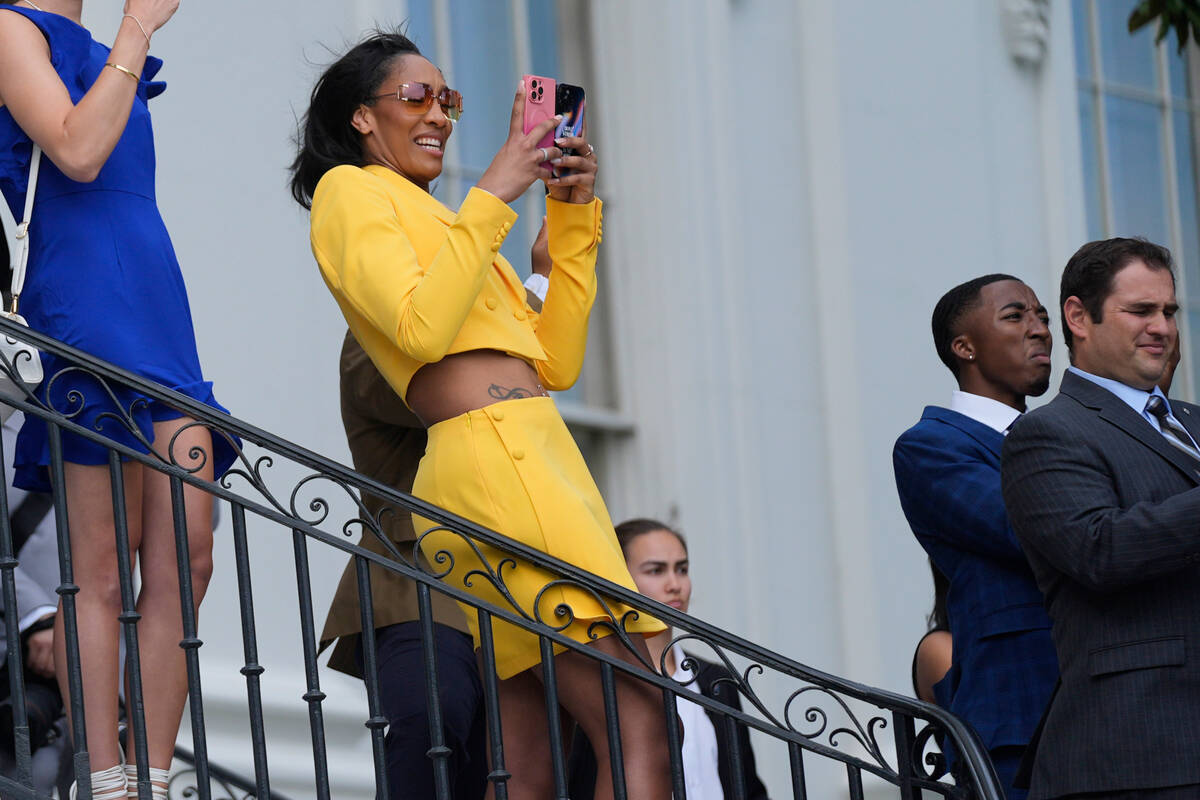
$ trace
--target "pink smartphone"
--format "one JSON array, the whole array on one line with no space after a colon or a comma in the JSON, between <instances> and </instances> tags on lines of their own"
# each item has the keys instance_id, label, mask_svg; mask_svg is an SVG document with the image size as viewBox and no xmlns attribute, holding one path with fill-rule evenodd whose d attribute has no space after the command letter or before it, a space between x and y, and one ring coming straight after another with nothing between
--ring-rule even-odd
<instances>
[{"instance_id":1,"label":"pink smartphone","mask_svg":"<svg viewBox=\"0 0 1200 800\"><path fill-rule=\"evenodd\" d=\"M523 118L523 132L528 133L540 123L553 117L556 112L556 79L533 75L524 75L523 79L525 95ZM552 127L538 143L539 147L553 147L555 131ZM552 169L553 165L547 161L540 165L546 169Z\"/></svg>"}]
</instances>

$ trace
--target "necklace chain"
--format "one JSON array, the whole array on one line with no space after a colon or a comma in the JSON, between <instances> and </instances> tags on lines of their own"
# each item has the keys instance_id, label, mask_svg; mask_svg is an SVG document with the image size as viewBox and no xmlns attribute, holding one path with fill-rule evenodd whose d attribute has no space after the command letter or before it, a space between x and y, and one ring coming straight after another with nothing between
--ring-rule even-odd
<instances>
[{"instance_id":1,"label":"necklace chain","mask_svg":"<svg viewBox=\"0 0 1200 800\"><path fill-rule=\"evenodd\" d=\"M42 9L35 3L31 0L24 0L24 2L34 9L39 11L45 13L43 9Z\"/></svg>"}]
</instances>

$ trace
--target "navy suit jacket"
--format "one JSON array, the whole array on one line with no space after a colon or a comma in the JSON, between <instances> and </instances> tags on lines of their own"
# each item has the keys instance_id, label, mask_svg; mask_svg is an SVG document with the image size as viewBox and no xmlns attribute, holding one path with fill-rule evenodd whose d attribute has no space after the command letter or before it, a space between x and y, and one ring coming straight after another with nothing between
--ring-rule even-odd
<instances>
[{"instance_id":1,"label":"navy suit jacket","mask_svg":"<svg viewBox=\"0 0 1200 800\"><path fill-rule=\"evenodd\" d=\"M1048 712L1036 753L1030 799L1086 792L1109 792L1200 783L1200 529L1200 462L1173 447L1147 420L1106 389L1068 371L1055 400L1023 417L1003 445L1003 491L1010 517L1047 601L1063 679ZM1200 440L1200 407L1172 400L1173 413L1195 438Z\"/></svg>"},{"instance_id":2,"label":"navy suit jacket","mask_svg":"<svg viewBox=\"0 0 1200 800\"><path fill-rule=\"evenodd\" d=\"M1001 491L1000 458L1003 434L958 412L932 406L926 408L919 422L899 437L893 452L894 471L902 507L915 536L949 581L947 608L953 643L953 667L935 689L939 703L974 726L988 749L1029 743L1057 681L1058 669L1043 599L1006 514Z\"/></svg>"}]
</instances>

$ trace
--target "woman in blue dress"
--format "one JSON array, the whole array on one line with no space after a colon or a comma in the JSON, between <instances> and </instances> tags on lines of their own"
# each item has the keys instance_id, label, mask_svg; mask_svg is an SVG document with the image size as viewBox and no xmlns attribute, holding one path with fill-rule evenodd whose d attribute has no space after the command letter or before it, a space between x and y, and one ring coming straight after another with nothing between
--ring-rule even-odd
<instances>
[{"instance_id":1,"label":"woman in blue dress","mask_svg":"<svg viewBox=\"0 0 1200 800\"><path fill-rule=\"evenodd\" d=\"M80 24L83 0L0 0L0 191L18 219L23 208L33 142L44 150L30 233L31 254L21 310L32 328L219 409L199 364L188 303L180 270L155 200L153 142L147 102L166 87L153 79L162 63L148 54L151 37L174 13L180 0L128 0L112 49L96 42ZM65 487L73 558L86 720L93 797L106 800L136 796L136 766L124 765L117 738L119 588L107 449L64 432ZM147 739L154 797L166 796L166 780L187 690L169 481L163 474L126 460L123 471L131 550L140 559L139 634ZM141 452L152 451L210 480L224 472L234 457L229 443L173 409L116 386L118 409L97 382L71 370L54 379L69 363L45 356L41 401ZM199 604L211 574L211 498L189 487L185 497L194 600ZM47 425L28 414L16 450L16 484L49 490ZM56 666L63 692L67 696L65 645L60 621L56 630ZM133 421L127 428L110 417L115 411Z\"/></svg>"}]
</instances>

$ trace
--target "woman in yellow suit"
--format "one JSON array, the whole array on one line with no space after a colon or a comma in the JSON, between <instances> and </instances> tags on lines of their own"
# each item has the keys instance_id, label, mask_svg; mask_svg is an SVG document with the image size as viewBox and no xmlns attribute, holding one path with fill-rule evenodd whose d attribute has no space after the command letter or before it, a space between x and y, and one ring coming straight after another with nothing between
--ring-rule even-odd
<instances>
[{"instance_id":1,"label":"woman in yellow suit","mask_svg":"<svg viewBox=\"0 0 1200 800\"><path fill-rule=\"evenodd\" d=\"M584 137L559 139L553 148L535 144L557 123L552 118L525 135L522 129L524 91L517 91L507 140L456 213L432 197L428 185L441 174L446 143L461 109L461 98L409 40L398 34L374 34L328 68L313 91L293 169L293 196L311 210L311 244L323 277L360 343L395 390L428 427L429 443L415 480L414 495L635 590L602 499L547 391L571 387L582 368L589 311L596 292L595 259L601 236L601 202L593 196L597 156ZM559 606L570 608L567 636L633 664L639 660L617 637L605 637L603 624L588 630L595 620L621 619L628 608L575 588L545 586L555 577L523 561L501 572L508 598L478 576L466 582L466 573L482 566L467 540L440 531L422 541L427 557L448 551L456 566L446 580L468 588L483 600L560 627ZM552 797L553 783L538 638L507 624L495 625L495 644L510 798ZM670 790L664 711L657 691L625 679L617 687L625 768L630 797L667 800ZM521 281L499 250L517 215L509 206L536 180L545 181L551 280L540 314L529 308ZM559 703L595 744L598 763L609 764L604 708L596 662L566 650L555 655ZM664 626L643 613L624 623L630 633L653 634ZM504 555L480 546L490 566L497 568ZM611 777L604 771L597 796L611 795ZM540 165L548 160L569 172L558 178ZM634 636L635 645L646 658L643 636ZM434 526L415 518L417 532Z\"/></svg>"}]
</instances>

